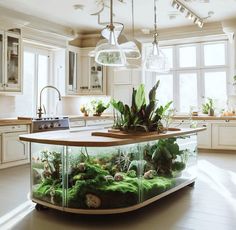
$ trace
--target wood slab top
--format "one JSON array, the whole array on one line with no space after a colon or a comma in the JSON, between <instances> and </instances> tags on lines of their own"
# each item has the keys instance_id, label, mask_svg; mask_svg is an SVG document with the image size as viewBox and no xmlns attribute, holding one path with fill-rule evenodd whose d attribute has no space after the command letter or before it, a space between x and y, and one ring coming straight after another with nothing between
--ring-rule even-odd
<instances>
[{"instance_id":1,"label":"wood slab top","mask_svg":"<svg viewBox=\"0 0 236 230\"><path fill-rule=\"evenodd\" d=\"M187 129L181 129L181 131L169 131L166 133L157 134L153 135L152 134L148 135L146 134L142 136L142 135L125 138L118 138L98 136L92 136L92 131L80 131L74 132L69 130L59 131L55 131L36 133L30 134L20 135L20 140L24 141L40 143L56 145L71 146L103 147L114 146L137 143L142 142L149 141L166 138L184 135L194 133L205 130L207 128L198 128L194 129L191 128ZM102 132L106 133L108 130L103 129L101 130L95 130L98 132Z\"/></svg>"},{"instance_id":2,"label":"wood slab top","mask_svg":"<svg viewBox=\"0 0 236 230\"><path fill-rule=\"evenodd\" d=\"M30 119L26 119L22 120L24 119L10 118L1 118L0 121L0 126L15 125L31 125L32 121Z\"/></svg>"},{"instance_id":3,"label":"wood slab top","mask_svg":"<svg viewBox=\"0 0 236 230\"><path fill-rule=\"evenodd\" d=\"M197 116L192 116L191 119L194 120L236 120L236 116L210 116L204 115L201 115ZM176 115L178 116L174 116L173 119L178 120L185 120L190 119L190 117L186 115Z\"/></svg>"}]
</instances>

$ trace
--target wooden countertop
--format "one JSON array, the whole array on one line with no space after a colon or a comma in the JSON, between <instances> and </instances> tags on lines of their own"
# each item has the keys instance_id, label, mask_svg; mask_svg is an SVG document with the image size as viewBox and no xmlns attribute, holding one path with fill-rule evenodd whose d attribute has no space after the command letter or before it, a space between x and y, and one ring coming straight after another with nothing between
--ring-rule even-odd
<instances>
[{"instance_id":1,"label":"wooden countertop","mask_svg":"<svg viewBox=\"0 0 236 230\"><path fill-rule=\"evenodd\" d=\"M187 129L181 129L181 131L168 131L167 133L157 134L149 134L141 136L135 136L127 138L119 139L121 138L116 138L96 136L92 136L91 133L94 131L82 131L72 132L68 130L62 131L55 131L36 133L30 134L20 135L20 140L24 141L40 143L57 145L72 146L77 146L98 147L102 147L115 146L129 144L142 142L149 141L166 138L188 134L194 133L205 130L207 128L198 128L194 129L191 128ZM103 130L97 130L95 131L108 132L104 128Z\"/></svg>"},{"instance_id":2,"label":"wooden countertop","mask_svg":"<svg viewBox=\"0 0 236 230\"><path fill-rule=\"evenodd\" d=\"M192 116L191 119L194 120L236 120L236 116L210 116L204 115L201 115L197 116ZM173 119L178 120L186 120L190 119L190 117L186 115L176 115L178 116L174 116Z\"/></svg>"},{"instance_id":3,"label":"wooden countertop","mask_svg":"<svg viewBox=\"0 0 236 230\"><path fill-rule=\"evenodd\" d=\"M108 115L96 116L90 116L74 115L68 115L68 116L71 121L76 120L97 120L108 119L112 119L114 118L113 115L112 115L106 114Z\"/></svg>"},{"instance_id":4,"label":"wooden countertop","mask_svg":"<svg viewBox=\"0 0 236 230\"><path fill-rule=\"evenodd\" d=\"M26 119L10 118L1 118L0 121L0 126L13 125L31 125L32 122L31 119Z\"/></svg>"}]
</instances>

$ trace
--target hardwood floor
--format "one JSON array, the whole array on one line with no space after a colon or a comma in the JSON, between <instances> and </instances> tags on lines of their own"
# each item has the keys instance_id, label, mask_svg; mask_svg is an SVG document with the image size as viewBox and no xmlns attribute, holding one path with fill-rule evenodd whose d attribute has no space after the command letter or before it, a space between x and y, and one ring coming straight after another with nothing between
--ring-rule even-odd
<instances>
[{"instance_id":1,"label":"hardwood floor","mask_svg":"<svg viewBox=\"0 0 236 230\"><path fill-rule=\"evenodd\" d=\"M230 153L199 153L198 177L194 188L187 187L144 208L130 213L106 216L90 216L65 213L53 210L43 211L39 212L34 209L34 205L26 198L29 191L29 166L14 167L10 169L0 170L0 229L29 230L49 230L53 229L60 230L71 230L75 229L84 230L157 230L186 230L192 229L197 230L236 230L236 154Z\"/></svg>"}]
</instances>

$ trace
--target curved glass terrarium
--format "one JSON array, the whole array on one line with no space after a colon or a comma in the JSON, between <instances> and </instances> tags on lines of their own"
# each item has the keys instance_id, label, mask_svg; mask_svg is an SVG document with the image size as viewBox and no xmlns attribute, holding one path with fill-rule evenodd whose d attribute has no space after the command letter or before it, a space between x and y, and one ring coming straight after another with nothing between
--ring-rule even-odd
<instances>
[{"instance_id":1,"label":"curved glass terrarium","mask_svg":"<svg viewBox=\"0 0 236 230\"><path fill-rule=\"evenodd\" d=\"M93 213L101 211L109 213L110 210L125 210L138 208L160 198L160 194L175 190L194 182L196 174L196 134L189 134L187 135L132 144L108 147L80 147L51 145L35 143L31 143L31 178L32 182L31 195L34 202L66 211L83 213L83 210Z\"/></svg>"}]
</instances>

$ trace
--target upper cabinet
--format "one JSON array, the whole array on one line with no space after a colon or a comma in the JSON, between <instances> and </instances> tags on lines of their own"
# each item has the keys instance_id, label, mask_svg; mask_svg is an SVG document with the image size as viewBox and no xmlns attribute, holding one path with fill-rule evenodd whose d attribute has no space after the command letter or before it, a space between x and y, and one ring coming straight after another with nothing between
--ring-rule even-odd
<instances>
[{"instance_id":1,"label":"upper cabinet","mask_svg":"<svg viewBox=\"0 0 236 230\"><path fill-rule=\"evenodd\" d=\"M98 65L95 61L94 57L89 57L89 53L92 49L84 48L80 49L75 47L68 47L68 56L67 61L68 59L67 67L68 65L67 84L67 94L70 95L106 95L106 71L104 66Z\"/></svg>"},{"instance_id":2,"label":"upper cabinet","mask_svg":"<svg viewBox=\"0 0 236 230\"><path fill-rule=\"evenodd\" d=\"M21 92L22 90L21 64L21 54L22 56L21 47L21 36L17 29L17 32L0 32L0 51L1 55L0 56L1 69L0 76L0 91L3 92Z\"/></svg>"}]
</instances>

